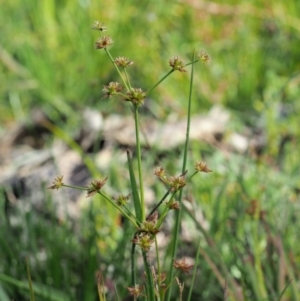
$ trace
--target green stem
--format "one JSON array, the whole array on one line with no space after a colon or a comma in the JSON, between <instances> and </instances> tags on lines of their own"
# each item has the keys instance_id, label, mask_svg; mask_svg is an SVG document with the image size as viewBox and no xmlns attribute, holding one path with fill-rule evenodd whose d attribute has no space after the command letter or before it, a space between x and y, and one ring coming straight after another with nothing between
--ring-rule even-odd
<instances>
[{"instance_id":1,"label":"green stem","mask_svg":"<svg viewBox=\"0 0 300 301\"><path fill-rule=\"evenodd\" d=\"M138 226L135 220L130 217L125 211L114 202L110 199L104 194L100 191L97 191L99 194L109 202L116 208L129 220L130 220L135 227L138 228Z\"/></svg>"},{"instance_id":2,"label":"green stem","mask_svg":"<svg viewBox=\"0 0 300 301\"><path fill-rule=\"evenodd\" d=\"M201 239L199 239L199 243L197 252L196 257L196 261L194 267L192 279L189 292L188 296L187 301L190 301L192 293L194 286L195 279L196 275L197 269L199 262L201 243Z\"/></svg>"},{"instance_id":3,"label":"green stem","mask_svg":"<svg viewBox=\"0 0 300 301\"><path fill-rule=\"evenodd\" d=\"M78 190L82 190L86 191L89 189L87 187L83 187L71 185L63 184L62 186L64 187L77 189Z\"/></svg>"},{"instance_id":4,"label":"green stem","mask_svg":"<svg viewBox=\"0 0 300 301\"><path fill-rule=\"evenodd\" d=\"M136 275L135 270L136 272L135 265L135 251L136 245L133 241L132 243L131 254L131 274L132 278L131 280L133 288L136 284ZM134 234L134 240L136 237L137 233Z\"/></svg>"},{"instance_id":5,"label":"green stem","mask_svg":"<svg viewBox=\"0 0 300 301\"><path fill-rule=\"evenodd\" d=\"M108 48L104 48L105 51L108 55L111 61L114 65L124 85L125 86L127 91L131 91L130 90L120 71L113 58L110 53L107 49Z\"/></svg>"},{"instance_id":6,"label":"green stem","mask_svg":"<svg viewBox=\"0 0 300 301\"><path fill-rule=\"evenodd\" d=\"M174 69L171 70L158 81L153 87L148 90L147 94L149 94L153 90L163 81L172 73L174 72Z\"/></svg>"},{"instance_id":7,"label":"green stem","mask_svg":"<svg viewBox=\"0 0 300 301\"><path fill-rule=\"evenodd\" d=\"M149 292L148 300L151 301L155 301L155 291L153 279L150 266L148 260L147 256L147 252L145 251L142 252L143 255L144 265L146 271L147 281L149 290L148 294Z\"/></svg>"},{"instance_id":8,"label":"green stem","mask_svg":"<svg viewBox=\"0 0 300 301\"><path fill-rule=\"evenodd\" d=\"M140 196L142 215L142 222L145 218L145 212L144 195L144 191L142 177L142 173L141 154L141 150L139 132L139 122L138 107L136 104L134 107L135 131L136 135L136 148L138 164L139 183L140 189Z\"/></svg>"},{"instance_id":9,"label":"green stem","mask_svg":"<svg viewBox=\"0 0 300 301\"><path fill-rule=\"evenodd\" d=\"M123 70L125 74L126 79L129 87L130 90L131 88L131 86L128 74L126 69L124 66Z\"/></svg>"},{"instance_id":10,"label":"green stem","mask_svg":"<svg viewBox=\"0 0 300 301\"><path fill-rule=\"evenodd\" d=\"M159 202L151 211L148 215L147 217L151 216L160 206L162 203L167 197L170 193L172 189L172 186L165 194L161 200Z\"/></svg>"},{"instance_id":11,"label":"green stem","mask_svg":"<svg viewBox=\"0 0 300 301\"><path fill-rule=\"evenodd\" d=\"M184 156L183 160L182 173L184 173L186 169L187 161L187 157L189 141L190 128L191 116L191 112L192 90L193 86L194 68L194 64L192 64L191 72L190 87L189 92L188 107L187 122L186 137L184 151ZM182 211L182 207L180 207L180 208L176 213L176 219L174 231L173 236L172 254L172 258L174 259L176 255L177 245L178 247L179 231L180 226ZM173 263L172 261L170 268L169 279L173 279L174 270ZM166 300L170 301L172 290L172 283L170 283L170 288L168 292ZM179 199L180 204L182 202L182 198L183 190L180 190ZM194 50L192 61L194 61L195 54Z\"/></svg>"}]
</instances>

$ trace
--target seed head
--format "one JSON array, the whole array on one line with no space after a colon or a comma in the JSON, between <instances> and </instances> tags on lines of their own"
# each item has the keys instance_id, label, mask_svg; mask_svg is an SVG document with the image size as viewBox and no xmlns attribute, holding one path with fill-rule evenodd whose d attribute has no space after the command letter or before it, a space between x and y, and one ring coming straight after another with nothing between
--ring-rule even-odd
<instances>
[{"instance_id":1,"label":"seed head","mask_svg":"<svg viewBox=\"0 0 300 301\"><path fill-rule=\"evenodd\" d=\"M100 190L105 184L108 178L107 176L106 178L101 181L100 180L96 180L92 181L88 187L87 196L88 197L90 197L94 195L98 192L100 191Z\"/></svg>"},{"instance_id":2,"label":"seed head","mask_svg":"<svg viewBox=\"0 0 300 301\"><path fill-rule=\"evenodd\" d=\"M181 258L183 259L176 259L178 260L174 259L174 261L173 266L177 269L183 272L188 273L189 273L190 269L194 268L193 267L193 265L190 265L187 263L185 258Z\"/></svg>"},{"instance_id":3,"label":"seed head","mask_svg":"<svg viewBox=\"0 0 300 301\"><path fill-rule=\"evenodd\" d=\"M123 57L118 57L113 61L117 64L116 65L126 68L125 67L129 66L133 64L133 61L131 61L127 58Z\"/></svg>"},{"instance_id":4,"label":"seed head","mask_svg":"<svg viewBox=\"0 0 300 301\"><path fill-rule=\"evenodd\" d=\"M168 180L169 185L172 187L172 191L177 191L184 187L186 184L186 180L184 175L181 175L177 177L173 176L169 177Z\"/></svg>"},{"instance_id":5,"label":"seed head","mask_svg":"<svg viewBox=\"0 0 300 301\"><path fill-rule=\"evenodd\" d=\"M59 176L57 176L54 180L52 184L53 184L52 186L48 187L48 189L52 189L52 190L56 189L57 190L61 188L64 185L63 180L63 175Z\"/></svg>"},{"instance_id":6,"label":"seed head","mask_svg":"<svg viewBox=\"0 0 300 301\"><path fill-rule=\"evenodd\" d=\"M112 39L108 36L102 36L104 37L100 37L95 43L95 48L97 49L101 49L106 48L111 45L113 44L113 43Z\"/></svg>"},{"instance_id":7,"label":"seed head","mask_svg":"<svg viewBox=\"0 0 300 301\"><path fill-rule=\"evenodd\" d=\"M147 251L149 250L151 246L154 241L155 240L151 239L151 235L147 233L141 233L141 234L136 236L133 240L133 244L134 242L137 246L138 244L142 250Z\"/></svg>"},{"instance_id":8,"label":"seed head","mask_svg":"<svg viewBox=\"0 0 300 301\"><path fill-rule=\"evenodd\" d=\"M143 289L144 288L140 285L136 284L135 286L131 287L127 287L128 290L130 295L136 297L133 299L137 300L135 299L138 298L140 296Z\"/></svg>"},{"instance_id":9,"label":"seed head","mask_svg":"<svg viewBox=\"0 0 300 301\"><path fill-rule=\"evenodd\" d=\"M127 91L127 95L125 99L127 101L133 102L131 103L134 104L134 105L139 106L143 105L146 94L142 89L138 88L132 88L128 93Z\"/></svg>"},{"instance_id":10,"label":"seed head","mask_svg":"<svg viewBox=\"0 0 300 301\"><path fill-rule=\"evenodd\" d=\"M96 22L95 20L91 28L94 30L98 30L102 32L106 31L107 29L107 28L104 23L100 23L97 19Z\"/></svg>"},{"instance_id":11,"label":"seed head","mask_svg":"<svg viewBox=\"0 0 300 301\"><path fill-rule=\"evenodd\" d=\"M201 172L208 173L213 171L211 170L207 167L207 166L206 162L202 161L198 162L196 162L195 169L196 171Z\"/></svg>"},{"instance_id":12,"label":"seed head","mask_svg":"<svg viewBox=\"0 0 300 301\"><path fill-rule=\"evenodd\" d=\"M168 208L171 210L173 209L174 210L179 210L180 208L180 203L177 201L173 200L169 203L167 203Z\"/></svg>"},{"instance_id":13,"label":"seed head","mask_svg":"<svg viewBox=\"0 0 300 301\"><path fill-rule=\"evenodd\" d=\"M122 194L117 197L113 197L113 199L117 205L121 207L122 206L126 205L128 202L129 198L131 194L129 194L126 196L125 196Z\"/></svg>"},{"instance_id":14,"label":"seed head","mask_svg":"<svg viewBox=\"0 0 300 301\"><path fill-rule=\"evenodd\" d=\"M104 98L109 98L113 95L116 94L122 90L122 88L118 82L111 82L107 85L104 85L102 91L104 94Z\"/></svg>"},{"instance_id":15,"label":"seed head","mask_svg":"<svg viewBox=\"0 0 300 301\"><path fill-rule=\"evenodd\" d=\"M181 72L185 72L187 71L183 68L185 67L183 61L177 57L175 57L169 60L169 65L174 69L172 70L177 70Z\"/></svg>"},{"instance_id":16,"label":"seed head","mask_svg":"<svg viewBox=\"0 0 300 301\"><path fill-rule=\"evenodd\" d=\"M203 50L201 50L197 57L198 57L200 61L202 61L205 65L209 65L211 63L211 59L210 55L209 55Z\"/></svg>"}]
</instances>

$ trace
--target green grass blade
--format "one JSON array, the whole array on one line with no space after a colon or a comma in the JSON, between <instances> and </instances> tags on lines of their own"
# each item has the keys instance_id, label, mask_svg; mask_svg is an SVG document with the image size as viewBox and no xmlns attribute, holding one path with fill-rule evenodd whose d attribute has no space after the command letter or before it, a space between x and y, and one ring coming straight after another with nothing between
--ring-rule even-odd
<instances>
[{"instance_id":1,"label":"green grass blade","mask_svg":"<svg viewBox=\"0 0 300 301\"><path fill-rule=\"evenodd\" d=\"M142 211L140 199L138 192L138 189L134 172L132 164L132 161L128 149L127 151L128 167L129 169L131 185L133 198L135 211L136 217L138 222L141 223L142 221Z\"/></svg>"},{"instance_id":2,"label":"green grass blade","mask_svg":"<svg viewBox=\"0 0 300 301\"><path fill-rule=\"evenodd\" d=\"M29 263L28 265L28 260L26 257L26 265L27 275L29 286L30 297L30 301L35 301L35 299L32 283L30 272Z\"/></svg>"},{"instance_id":3,"label":"green grass blade","mask_svg":"<svg viewBox=\"0 0 300 301\"><path fill-rule=\"evenodd\" d=\"M292 279L290 279L286 286L285 286L278 299L277 300L277 301L281 301L281 299L283 296L286 290L291 283L292 281Z\"/></svg>"},{"instance_id":4,"label":"green grass blade","mask_svg":"<svg viewBox=\"0 0 300 301\"><path fill-rule=\"evenodd\" d=\"M54 301L69 301L71 300L69 296L62 292L42 284L33 284L33 290L35 294L35 295L39 296L45 300ZM23 281L17 280L13 278L2 273L0 273L0 281L6 283L13 285L20 289L26 290L27 291L29 290L27 281Z\"/></svg>"},{"instance_id":5,"label":"green grass blade","mask_svg":"<svg viewBox=\"0 0 300 301\"><path fill-rule=\"evenodd\" d=\"M11 300L6 293L2 286L0 284L0 300L3 301L11 301Z\"/></svg>"}]
</instances>

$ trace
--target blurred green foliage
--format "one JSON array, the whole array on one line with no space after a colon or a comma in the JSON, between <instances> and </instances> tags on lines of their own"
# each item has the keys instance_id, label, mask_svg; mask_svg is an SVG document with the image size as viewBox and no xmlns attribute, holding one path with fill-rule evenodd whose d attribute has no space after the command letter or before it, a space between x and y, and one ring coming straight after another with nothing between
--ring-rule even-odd
<instances>
[{"instance_id":1,"label":"blurred green foliage","mask_svg":"<svg viewBox=\"0 0 300 301\"><path fill-rule=\"evenodd\" d=\"M227 156L207 145L192 144L191 157L197 161L200 153L208 161L213 173L196 181L190 191L193 199L202 210L210 226L205 230L193 221L194 237L202 240L203 256L194 294L194 300L222 300L223 291L216 270L229 280L230 300L238 300L232 292L241 290L244 300L276 300L289 280L293 279L282 300L299 301L300 257L299 230L299 196L300 186L299 165L300 47L300 2L296 0L286 1L275 0L225 1L120 1L68 0L26 1L0 1L0 109L1 135L7 126L18 121L28 122L29 111L37 107L43 109L67 135L80 126L81 111L85 107L93 107L105 114L123 111L123 105L111 100L102 100L102 86L119 77L103 52L93 49L98 34L90 29L94 20L99 20L107 25L114 44L111 50L114 56L127 56L135 62L131 70L133 85L146 90L169 70L168 59L177 55L188 61L193 50L205 49L214 60L209 68L196 68L193 112L205 111L214 104L222 104L231 111L233 118L232 131L244 132L250 129L264 129L267 145L259 157L234 155ZM115 282L119 292L124 293L128 284L128 255L123 250L128 249L131 232L124 224L107 254L99 254L98 249L108 247L98 244L119 221L106 220L108 228L93 229L98 219L106 213L95 207L82 221L82 231L74 235L74 224L60 224L51 218L47 222L42 218L29 212L16 212L23 223L13 227L5 222L4 208L1 212L0 259L0 293L3 300L25 300L29 293L20 285L13 285L1 276L8 275L15 279L26 280L25 268L21 266L22 256L29 257L33 281L63 292L73 300L95 301L96 296L94 272L99 268L107 273L111 292ZM188 78L179 74L174 74L150 96L149 105L162 120L174 111L184 117L188 88ZM177 153L169 153L160 163L175 173L180 164ZM121 188L126 187L118 173L117 167L112 165L110 169L112 183ZM251 205L260 209L263 219L251 213ZM155 191L162 194L162 188L154 186ZM152 163L149 156L146 163L151 168ZM208 258L216 264L214 268ZM4 197L0 200L4 207Z\"/></svg>"}]
</instances>

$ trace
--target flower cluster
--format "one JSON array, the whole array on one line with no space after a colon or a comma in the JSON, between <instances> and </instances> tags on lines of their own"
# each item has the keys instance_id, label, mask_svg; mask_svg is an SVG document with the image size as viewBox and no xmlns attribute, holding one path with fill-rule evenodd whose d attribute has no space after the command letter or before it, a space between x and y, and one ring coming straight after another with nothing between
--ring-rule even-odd
<instances>
[{"instance_id":1,"label":"flower cluster","mask_svg":"<svg viewBox=\"0 0 300 301\"><path fill-rule=\"evenodd\" d=\"M137 106L140 106L144 104L144 101L146 94L142 89L138 88L133 88L129 91L127 92L125 100L128 101L133 102L131 103Z\"/></svg>"},{"instance_id":2,"label":"flower cluster","mask_svg":"<svg viewBox=\"0 0 300 301\"><path fill-rule=\"evenodd\" d=\"M196 162L195 169L196 171L201 172L208 173L213 171L211 170L207 167L207 166L206 162L202 161L198 162Z\"/></svg>"},{"instance_id":3,"label":"flower cluster","mask_svg":"<svg viewBox=\"0 0 300 301\"><path fill-rule=\"evenodd\" d=\"M187 263L185 258L180 258L182 259L176 259L178 260L174 259L174 261L173 266L177 269L183 272L188 273L189 273L189 272L193 267L193 265L190 265Z\"/></svg>"},{"instance_id":4,"label":"flower cluster","mask_svg":"<svg viewBox=\"0 0 300 301\"><path fill-rule=\"evenodd\" d=\"M107 28L104 23L100 23L99 21L94 21L94 22L91 28L95 30L97 30L103 32L107 30Z\"/></svg>"},{"instance_id":5,"label":"flower cluster","mask_svg":"<svg viewBox=\"0 0 300 301\"><path fill-rule=\"evenodd\" d=\"M98 192L100 191L100 190L105 184L108 178L107 176L106 178L101 181L100 180L96 180L92 181L88 187L87 196L88 197L90 197L94 195Z\"/></svg>"},{"instance_id":6,"label":"flower cluster","mask_svg":"<svg viewBox=\"0 0 300 301\"><path fill-rule=\"evenodd\" d=\"M126 196L125 196L122 194L116 197L113 197L113 199L118 206L123 206L127 204L130 196L132 194L130 194Z\"/></svg>"},{"instance_id":7,"label":"flower cluster","mask_svg":"<svg viewBox=\"0 0 300 301\"><path fill-rule=\"evenodd\" d=\"M204 51L203 50L198 54L197 58L198 57L200 61L202 61L205 65L209 65L211 63L211 59L210 55L209 55Z\"/></svg>"},{"instance_id":8,"label":"flower cluster","mask_svg":"<svg viewBox=\"0 0 300 301\"><path fill-rule=\"evenodd\" d=\"M143 286L136 284L135 286L131 287L127 287L128 290L130 295L133 296L134 296L135 301L137 297L138 298L141 294L143 289Z\"/></svg>"},{"instance_id":9,"label":"flower cluster","mask_svg":"<svg viewBox=\"0 0 300 301\"><path fill-rule=\"evenodd\" d=\"M124 57L117 57L114 61L117 66L120 66L126 68L124 67L131 66L133 63L133 61L130 61L128 58Z\"/></svg>"},{"instance_id":10,"label":"flower cluster","mask_svg":"<svg viewBox=\"0 0 300 301\"><path fill-rule=\"evenodd\" d=\"M95 48L98 49L104 49L113 44L113 40L108 36L104 36L99 38L98 39L95 43Z\"/></svg>"},{"instance_id":11,"label":"flower cluster","mask_svg":"<svg viewBox=\"0 0 300 301\"><path fill-rule=\"evenodd\" d=\"M59 176L57 176L54 180L52 184L53 184L52 186L48 187L48 189L52 189L52 190L56 189L57 190L61 188L64 185L63 180L63 175Z\"/></svg>"},{"instance_id":12,"label":"flower cluster","mask_svg":"<svg viewBox=\"0 0 300 301\"><path fill-rule=\"evenodd\" d=\"M169 64L175 72L175 70L177 70L181 72L186 72L186 70L184 68L185 66L182 60L177 57L175 57L169 60Z\"/></svg>"},{"instance_id":13,"label":"flower cluster","mask_svg":"<svg viewBox=\"0 0 300 301\"><path fill-rule=\"evenodd\" d=\"M149 233L142 233L138 235L136 235L136 237L132 240L134 244L138 245L144 251L148 251L153 243L154 241Z\"/></svg>"},{"instance_id":14,"label":"flower cluster","mask_svg":"<svg viewBox=\"0 0 300 301\"><path fill-rule=\"evenodd\" d=\"M104 98L110 98L111 96L116 94L123 90L122 89L122 88L118 82L111 82L107 85L104 85L102 91L104 94Z\"/></svg>"}]
</instances>

